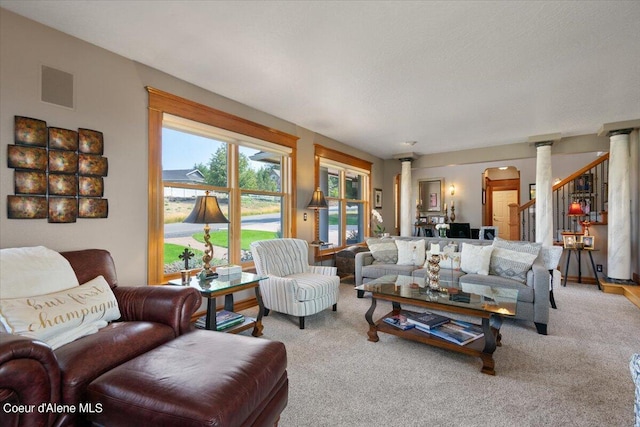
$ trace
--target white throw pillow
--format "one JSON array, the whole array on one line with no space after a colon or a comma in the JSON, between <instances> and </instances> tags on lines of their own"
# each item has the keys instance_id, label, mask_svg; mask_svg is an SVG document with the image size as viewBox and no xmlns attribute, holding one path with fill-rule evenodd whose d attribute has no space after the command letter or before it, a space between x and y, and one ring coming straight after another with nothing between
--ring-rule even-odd
<instances>
[{"instance_id":1,"label":"white throw pillow","mask_svg":"<svg viewBox=\"0 0 640 427\"><path fill-rule=\"evenodd\" d=\"M422 265L425 261L425 241L421 239L419 240L395 240L398 250L398 256L397 265Z\"/></svg>"},{"instance_id":2,"label":"white throw pillow","mask_svg":"<svg viewBox=\"0 0 640 427\"><path fill-rule=\"evenodd\" d=\"M493 246L487 245L486 246L464 243L462 244L461 259L461 269L466 273L474 273L482 275L489 275L489 268Z\"/></svg>"},{"instance_id":3,"label":"white throw pillow","mask_svg":"<svg viewBox=\"0 0 640 427\"><path fill-rule=\"evenodd\" d=\"M59 347L83 336L95 333L111 321L120 318L120 313L116 298L103 276L99 276L85 284L71 289L39 296L25 298L5 299L0 299L0 321L9 333L25 336L44 341L54 349Z\"/></svg>"},{"instance_id":4,"label":"white throw pillow","mask_svg":"<svg viewBox=\"0 0 640 427\"><path fill-rule=\"evenodd\" d=\"M23 298L56 292L79 286L77 278L67 259L57 252L42 246L34 247L10 248L0 250L0 298Z\"/></svg>"}]
</instances>

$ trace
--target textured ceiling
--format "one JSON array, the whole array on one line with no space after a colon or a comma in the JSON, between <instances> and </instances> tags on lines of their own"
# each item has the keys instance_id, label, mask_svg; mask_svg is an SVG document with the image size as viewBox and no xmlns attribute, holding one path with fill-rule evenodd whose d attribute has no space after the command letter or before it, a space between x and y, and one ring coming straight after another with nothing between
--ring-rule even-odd
<instances>
[{"instance_id":1,"label":"textured ceiling","mask_svg":"<svg viewBox=\"0 0 640 427\"><path fill-rule=\"evenodd\" d=\"M0 1L2 7L232 99L384 158L408 151L424 154L522 142L534 135L561 132L563 136L595 133L602 124L640 118L640 1L507 2L325 1L305 2L281 1ZM418 141L411 148L405 141Z\"/></svg>"}]
</instances>

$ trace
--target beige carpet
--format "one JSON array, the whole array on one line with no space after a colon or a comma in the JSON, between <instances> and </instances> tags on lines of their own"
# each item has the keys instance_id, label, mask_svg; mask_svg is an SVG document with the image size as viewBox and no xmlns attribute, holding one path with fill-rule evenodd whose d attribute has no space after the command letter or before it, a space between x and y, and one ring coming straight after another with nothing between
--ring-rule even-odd
<instances>
[{"instance_id":1,"label":"beige carpet","mask_svg":"<svg viewBox=\"0 0 640 427\"><path fill-rule=\"evenodd\" d=\"M631 355L640 351L640 310L622 296L601 293L595 286L573 284L555 289L558 310L551 310L548 336L537 335L533 323L506 320L502 328L503 344L494 355L497 373L495 377L480 373L480 359L420 344L382 333L378 344L367 341L367 324L363 316L370 304L370 298L358 299L352 285L343 282L337 312L327 310L306 319L306 330L299 330L296 318L273 312L263 320L265 338L283 341L287 346L290 387L288 405L281 417L280 427L325 426L627 426L633 425L634 388L628 366ZM386 313L391 309L391 303L379 302L374 318Z\"/></svg>"}]
</instances>

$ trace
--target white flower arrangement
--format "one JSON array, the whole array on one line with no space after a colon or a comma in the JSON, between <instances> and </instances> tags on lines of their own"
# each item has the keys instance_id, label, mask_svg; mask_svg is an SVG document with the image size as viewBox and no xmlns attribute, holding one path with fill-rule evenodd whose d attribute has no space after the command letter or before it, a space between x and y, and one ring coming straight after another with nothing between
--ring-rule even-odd
<instances>
[{"instance_id":1,"label":"white flower arrangement","mask_svg":"<svg viewBox=\"0 0 640 427\"><path fill-rule=\"evenodd\" d=\"M372 219L372 226L375 221L376 230L375 228L375 234L380 235L381 235L385 232L385 228L380 225L383 223L383 219L381 214L376 210L372 209L371 213Z\"/></svg>"},{"instance_id":2,"label":"white flower arrangement","mask_svg":"<svg viewBox=\"0 0 640 427\"><path fill-rule=\"evenodd\" d=\"M439 230L442 229L448 229L450 228L448 223L439 223L435 225L435 228Z\"/></svg>"}]
</instances>

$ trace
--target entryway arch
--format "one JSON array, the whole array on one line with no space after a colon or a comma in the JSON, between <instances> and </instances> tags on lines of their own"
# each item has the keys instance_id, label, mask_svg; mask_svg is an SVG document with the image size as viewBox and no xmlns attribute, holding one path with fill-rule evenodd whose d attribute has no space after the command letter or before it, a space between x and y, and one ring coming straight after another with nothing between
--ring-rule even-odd
<instances>
[{"instance_id":1,"label":"entryway arch","mask_svg":"<svg viewBox=\"0 0 640 427\"><path fill-rule=\"evenodd\" d=\"M509 239L508 212L508 204L513 203L520 204L520 171L513 166L486 168L482 175L483 181L483 201L484 205L483 214L483 225L488 226L494 226L498 227L498 236L505 239Z\"/></svg>"}]
</instances>

